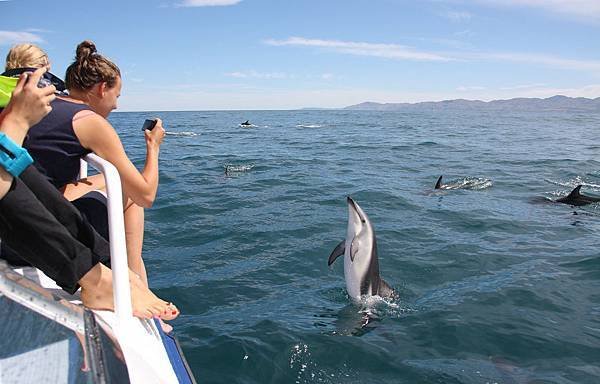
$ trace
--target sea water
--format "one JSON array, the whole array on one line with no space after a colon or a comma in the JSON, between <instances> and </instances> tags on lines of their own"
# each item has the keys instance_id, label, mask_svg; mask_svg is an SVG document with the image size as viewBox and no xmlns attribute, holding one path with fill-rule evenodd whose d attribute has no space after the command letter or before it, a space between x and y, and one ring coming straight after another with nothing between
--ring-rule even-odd
<instances>
[{"instance_id":1,"label":"sea water","mask_svg":"<svg viewBox=\"0 0 600 384\"><path fill-rule=\"evenodd\" d=\"M152 289L160 296L177 304L182 313L172 324L199 383L600 383L600 204L577 208L551 202L583 183L582 193L600 195L600 114L556 111L444 111L402 112L308 111L256 111L113 113L110 118L137 167L143 167L146 146L140 128L145 118L162 117L167 133L160 152L160 186L154 206L147 210L144 255ZM377 235L381 276L398 291L399 299L352 304L346 294L342 261L327 268L327 257L346 234L347 214L346 196L352 196L369 215ZM433 190L439 175L453 188ZM242 128L238 124L250 119L254 127Z\"/></svg>"}]
</instances>

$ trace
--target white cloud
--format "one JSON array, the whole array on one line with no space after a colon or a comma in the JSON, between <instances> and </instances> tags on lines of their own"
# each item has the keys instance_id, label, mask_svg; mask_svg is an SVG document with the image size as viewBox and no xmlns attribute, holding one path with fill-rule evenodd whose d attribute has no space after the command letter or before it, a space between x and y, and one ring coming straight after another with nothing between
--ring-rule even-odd
<instances>
[{"instance_id":1,"label":"white cloud","mask_svg":"<svg viewBox=\"0 0 600 384\"><path fill-rule=\"evenodd\" d=\"M234 5L239 3L243 0L185 0L178 5L184 7L195 7L216 6L225 6Z\"/></svg>"},{"instance_id":2,"label":"white cloud","mask_svg":"<svg viewBox=\"0 0 600 384\"><path fill-rule=\"evenodd\" d=\"M225 75L230 77L241 78L246 78L249 76L245 73L241 72L229 72L231 73L226 73Z\"/></svg>"},{"instance_id":3,"label":"white cloud","mask_svg":"<svg viewBox=\"0 0 600 384\"><path fill-rule=\"evenodd\" d=\"M470 13L465 11L449 11L444 13L443 12L442 16L451 20L451 21L458 22L463 22L468 21L474 16Z\"/></svg>"},{"instance_id":4,"label":"white cloud","mask_svg":"<svg viewBox=\"0 0 600 384\"><path fill-rule=\"evenodd\" d=\"M419 38L416 40L424 42L435 44L441 46L448 47L454 49L458 49L462 50L472 48L472 44L462 41L454 39L442 38Z\"/></svg>"},{"instance_id":5,"label":"white cloud","mask_svg":"<svg viewBox=\"0 0 600 384\"><path fill-rule=\"evenodd\" d=\"M543 83L540 83L536 84L526 84L510 86L501 87L500 90L521 90L539 88L546 86L547 85Z\"/></svg>"},{"instance_id":6,"label":"white cloud","mask_svg":"<svg viewBox=\"0 0 600 384\"><path fill-rule=\"evenodd\" d=\"M26 32L37 33L54 33L52 32L54 31L50 30L35 28L29 28L25 30Z\"/></svg>"},{"instance_id":7,"label":"white cloud","mask_svg":"<svg viewBox=\"0 0 600 384\"><path fill-rule=\"evenodd\" d=\"M269 45L276 46L303 46L320 48L334 52L345 54L379 57L388 59L441 62L460 61L464 62L483 60L497 62L508 62L523 63L540 66L600 74L600 61L564 58L546 54L502 52L470 52L460 51L448 52L443 55L416 50L399 45L393 44L369 43L345 41L316 39L308 39L300 37L292 37L282 40L269 39L263 42Z\"/></svg>"},{"instance_id":8,"label":"white cloud","mask_svg":"<svg viewBox=\"0 0 600 384\"><path fill-rule=\"evenodd\" d=\"M538 7L552 12L572 15L584 18L590 18L600 20L600 1L596 0L472 0L481 3L503 6L517 6Z\"/></svg>"},{"instance_id":9,"label":"white cloud","mask_svg":"<svg viewBox=\"0 0 600 384\"><path fill-rule=\"evenodd\" d=\"M0 31L0 45L9 45L28 42L31 43L42 43L45 41L41 37L35 34L30 32L18 31Z\"/></svg>"},{"instance_id":10,"label":"white cloud","mask_svg":"<svg viewBox=\"0 0 600 384\"><path fill-rule=\"evenodd\" d=\"M482 86L459 86L458 88L457 86L457 91L463 92L470 91L485 90L486 88Z\"/></svg>"},{"instance_id":11,"label":"white cloud","mask_svg":"<svg viewBox=\"0 0 600 384\"><path fill-rule=\"evenodd\" d=\"M239 78L246 78L269 79L283 79L291 77L285 73L279 72L263 73L252 70L253 71L241 72L234 72L226 73L225 75L230 77Z\"/></svg>"},{"instance_id":12,"label":"white cloud","mask_svg":"<svg viewBox=\"0 0 600 384\"><path fill-rule=\"evenodd\" d=\"M276 46L302 46L315 47L341 53L363 56L370 56L401 60L426 61L449 61L454 59L437 54L415 50L409 47L393 44L370 43L332 40L310 39L299 37L291 37L284 40L269 39L265 41L266 44Z\"/></svg>"},{"instance_id":13,"label":"white cloud","mask_svg":"<svg viewBox=\"0 0 600 384\"><path fill-rule=\"evenodd\" d=\"M464 31L460 31L453 33L454 36L459 37L469 37L474 35L474 33L470 30L462 30Z\"/></svg>"},{"instance_id":14,"label":"white cloud","mask_svg":"<svg viewBox=\"0 0 600 384\"><path fill-rule=\"evenodd\" d=\"M550 55L540 54L506 53L473 53L471 54L460 54L466 59L479 59L497 61L504 61L533 64L556 68L580 71L586 71L598 74L600 74L600 61L594 60L582 60L562 58Z\"/></svg>"}]
</instances>

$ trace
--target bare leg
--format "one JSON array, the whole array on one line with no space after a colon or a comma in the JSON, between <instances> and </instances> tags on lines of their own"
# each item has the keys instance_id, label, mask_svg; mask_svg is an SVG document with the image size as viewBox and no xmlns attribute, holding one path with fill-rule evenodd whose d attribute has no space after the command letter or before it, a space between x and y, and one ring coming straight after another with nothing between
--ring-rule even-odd
<instances>
[{"instance_id":1,"label":"bare leg","mask_svg":"<svg viewBox=\"0 0 600 384\"><path fill-rule=\"evenodd\" d=\"M81 298L84 305L92 309L114 310L114 303L112 283L112 271L101 263L98 263L83 276L79 281L81 288ZM151 291L135 282L135 278L130 281L133 316L144 318L160 317L168 319L173 319L178 315L178 311L171 304L164 301L155 296Z\"/></svg>"},{"instance_id":2,"label":"bare leg","mask_svg":"<svg viewBox=\"0 0 600 384\"><path fill-rule=\"evenodd\" d=\"M61 190L64 197L71 201L75 200L83 196L89 192L96 190L105 190L106 186L104 177L101 173L84 179L81 179L73 183L66 184Z\"/></svg>"},{"instance_id":3,"label":"bare leg","mask_svg":"<svg viewBox=\"0 0 600 384\"><path fill-rule=\"evenodd\" d=\"M142 257L142 253L144 230L144 209L136 204L131 199L126 198L124 205L124 220L126 240L126 245L128 257L128 265L131 270L140 277L148 288L148 281L146 272ZM68 184L62 190L64 197L71 201L75 200L94 190L101 190L105 189L105 181L103 175L95 175L84 179L78 180L77 182Z\"/></svg>"},{"instance_id":4,"label":"bare leg","mask_svg":"<svg viewBox=\"0 0 600 384\"><path fill-rule=\"evenodd\" d=\"M126 239L128 262L129 268L140 277L144 284L148 287L148 281L144 263L142 257L142 252L144 233L144 209L128 199L125 205L124 214L124 220Z\"/></svg>"},{"instance_id":5,"label":"bare leg","mask_svg":"<svg viewBox=\"0 0 600 384\"><path fill-rule=\"evenodd\" d=\"M148 288L148 281L145 268L142 257L142 253L144 230L144 209L136 204L130 198L125 198L124 205L124 220L126 240L126 245L128 257L128 265L130 269L140 277ZM63 196L70 201L75 200L94 190L105 190L105 181L103 175L98 174L66 185L62 190Z\"/></svg>"},{"instance_id":6,"label":"bare leg","mask_svg":"<svg viewBox=\"0 0 600 384\"><path fill-rule=\"evenodd\" d=\"M136 204L131 199L127 198L124 202L124 220L128 261L128 265L132 273L131 276L132 285L137 285L136 290L143 292L149 292L155 299L159 299L148 290L149 286L144 262L142 257L142 253L144 232L144 209ZM89 178L80 180L75 183L67 185L64 189L64 196L71 200L76 199L93 190L105 187L104 180L101 175L96 175ZM166 333L172 332L172 327L161 320L163 319L170 320L176 317L179 313L177 309L174 305L167 303L160 312L160 320L161 326ZM112 308L112 303L103 303L102 299L103 295L92 296L86 293L86 301L96 306L98 305L103 306L110 304L108 308ZM140 307L144 309L144 304L147 300L143 294L140 298ZM132 301L136 292L132 290ZM137 312L138 317L144 314ZM134 311L136 305L134 302Z\"/></svg>"},{"instance_id":7,"label":"bare leg","mask_svg":"<svg viewBox=\"0 0 600 384\"><path fill-rule=\"evenodd\" d=\"M98 235L90 239L89 232L93 232L88 223L84 221L78 211L50 184L31 166L20 175L27 180L27 184L19 178L13 180L10 189L0 201L0 237L24 259L43 271L60 285L66 292L75 293L78 283L83 287L81 297L85 305L95 309L113 309L112 284L112 271L97 261L108 257L108 247L105 240ZM158 298L132 273L130 278L133 309L134 316L149 317L155 316L168 320L175 318L179 312L173 305ZM43 196L42 201L35 195ZM52 208L51 212L45 204ZM96 240L103 244L95 244Z\"/></svg>"},{"instance_id":8,"label":"bare leg","mask_svg":"<svg viewBox=\"0 0 600 384\"><path fill-rule=\"evenodd\" d=\"M142 256L142 252L144 232L144 209L128 199L125 208L124 215L126 238L129 269L138 276L140 281L146 289L149 287L145 266ZM179 314L176 309L168 309L167 313L163 313L162 317L160 320L161 326L164 332L168 333L172 331L173 327L163 322L162 318L167 319L171 316Z\"/></svg>"},{"instance_id":9,"label":"bare leg","mask_svg":"<svg viewBox=\"0 0 600 384\"><path fill-rule=\"evenodd\" d=\"M143 308L149 293L155 300L159 300L164 303L148 290L149 286L145 266L142 257L142 253L144 230L144 209L133 202L131 199L127 198L124 203L124 220L129 270L135 274L131 277L132 285L137 287L132 288L132 300L134 300L137 291L144 292L148 292L143 295L138 295L140 303L139 307ZM69 200L74 200L81 197L91 191L99 189L105 189L105 181L102 175L95 175L68 185L63 188L63 195ZM163 305L159 315L161 320L161 324L164 331L168 333L172 330L171 326L163 322L162 319L170 320L176 317L179 313L177 309L174 305L168 303ZM108 303L103 303L103 295L90 295L88 290L85 295L87 301L95 306L103 306L110 305L106 308L112 308L112 302ZM137 312L138 317L144 313ZM136 303L134 302L134 312L136 309ZM112 294L112 285L110 291Z\"/></svg>"}]
</instances>

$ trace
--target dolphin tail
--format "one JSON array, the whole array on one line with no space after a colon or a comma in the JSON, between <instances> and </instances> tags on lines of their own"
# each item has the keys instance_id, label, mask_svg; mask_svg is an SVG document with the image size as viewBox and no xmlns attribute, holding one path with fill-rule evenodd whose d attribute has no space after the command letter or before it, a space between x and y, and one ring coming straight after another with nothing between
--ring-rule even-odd
<instances>
[{"instance_id":1,"label":"dolphin tail","mask_svg":"<svg viewBox=\"0 0 600 384\"><path fill-rule=\"evenodd\" d=\"M331 266L333 263L337 258L345 253L345 240L343 240L337 245L330 255L328 261L328 266Z\"/></svg>"},{"instance_id":2,"label":"dolphin tail","mask_svg":"<svg viewBox=\"0 0 600 384\"><path fill-rule=\"evenodd\" d=\"M435 185L435 188L433 189L439 189L441 188L441 184L443 175L441 175L438 179Z\"/></svg>"},{"instance_id":3,"label":"dolphin tail","mask_svg":"<svg viewBox=\"0 0 600 384\"><path fill-rule=\"evenodd\" d=\"M378 294L379 296L384 298L391 297L395 297L396 293L392 287L386 282L382 279L379 280L379 285Z\"/></svg>"}]
</instances>

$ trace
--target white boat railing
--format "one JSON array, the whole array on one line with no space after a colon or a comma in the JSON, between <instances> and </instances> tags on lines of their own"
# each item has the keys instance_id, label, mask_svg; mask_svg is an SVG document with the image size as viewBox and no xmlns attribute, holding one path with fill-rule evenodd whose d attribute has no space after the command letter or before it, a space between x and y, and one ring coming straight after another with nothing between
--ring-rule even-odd
<instances>
[{"instance_id":1,"label":"white boat railing","mask_svg":"<svg viewBox=\"0 0 600 384\"><path fill-rule=\"evenodd\" d=\"M109 162L92 153L84 157L85 161L81 159L80 170L80 178L87 178L87 162L103 174L106 184L108 217L110 242L109 242L111 258L111 267L113 275L113 285L115 314L118 322L123 324L132 318L132 308L126 245L124 224L122 192L120 177L116 168Z\"/></svg>"}]
</instances>

